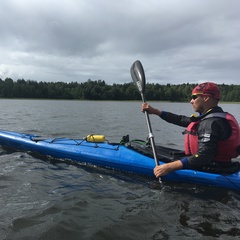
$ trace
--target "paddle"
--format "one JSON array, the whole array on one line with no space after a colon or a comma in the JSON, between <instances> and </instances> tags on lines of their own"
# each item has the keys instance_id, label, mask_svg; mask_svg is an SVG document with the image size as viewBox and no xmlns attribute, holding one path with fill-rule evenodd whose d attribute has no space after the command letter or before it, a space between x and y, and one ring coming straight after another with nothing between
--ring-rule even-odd
<instances>
[{"instance_id":1,"label":"paddle","mask_svg":"<svg viewBox=\"0 0 240 240\"><path fill-rule=\"evenodd\" d=\"M131 67L130 71L132 79L140 93L143 102L146 102L145 95L145 87L146 83L144 70L142 65L140 61L138 60L136 61L135 61ZM156 166L160 165L159 164L157 157L155 144L154 137L152 131L150 120L147 111L144 111L145 115L148 129L149 134L148 138L149 137L151 145ZM161 180L159 177L159 181L161 182Z\"/></svg>"}]
</instances>

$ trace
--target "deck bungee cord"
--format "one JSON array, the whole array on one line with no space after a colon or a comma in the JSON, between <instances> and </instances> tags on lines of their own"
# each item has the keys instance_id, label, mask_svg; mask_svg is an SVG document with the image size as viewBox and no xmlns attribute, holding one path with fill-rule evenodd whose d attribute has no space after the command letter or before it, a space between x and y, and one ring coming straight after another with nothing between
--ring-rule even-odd
<instances>
[{"instance_id":1,"label":"deck bungee cord","mask_svg":"<svg viewBox=\"0 0 240 240\"><path fill-rule=\"evenodd\" d=\"M36 143L41 141L46 143L53 144L60 144L64 143L68 145L75 145L77 146L84 145L85 142L94 143L94 146L92 146L86 145L89 147L93 147L98 148L98 147L106 149L117 150L119 149L119 145L121 145L124 143L109 143L109 142L105 137L104 135L96 135L94 134L88 135L82 139L67 138L61 137L63 138L55 138L51 139L43 138L36 137L35 135L27 134L21 133L22 138L27 138L29 137L32 141L36 142ZM106 143L111 146L118 146L115 148L107 148L100 145L100 143Z\"/></svg>"}]
</instances>

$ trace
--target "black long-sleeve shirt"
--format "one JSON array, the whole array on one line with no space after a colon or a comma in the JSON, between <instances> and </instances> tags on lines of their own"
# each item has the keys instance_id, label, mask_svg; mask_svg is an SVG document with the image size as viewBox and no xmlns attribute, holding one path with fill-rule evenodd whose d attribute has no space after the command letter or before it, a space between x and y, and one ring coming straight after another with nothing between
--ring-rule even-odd
<instances>
[{"instance_id":1,"label":"black long-sleeve shirt","mask_svg":"<svg viewBox=\"0 0 240 240\"><path fill-rule=\"evenodd\" d=\"M194 169L198 169L204 166L209 165L213 163L214 157L217 153L217 145L219 140L224 140L231 136L231 127L229 121L223 118L216 117L212 117L200 122L197 128L198 142L198 150L197 154L191 156L187 156L187 164L185 164L184 168ZM168 112L163 111L160 117L164 120L168 122L179 126L186 127L192 122L198 121L203 118L207 115L211 113L219 112L223 112L222 108L217 106L207 111L206 115L202 115L198 117L189 117L175 114Z\"/></svg>"}]
</instances>

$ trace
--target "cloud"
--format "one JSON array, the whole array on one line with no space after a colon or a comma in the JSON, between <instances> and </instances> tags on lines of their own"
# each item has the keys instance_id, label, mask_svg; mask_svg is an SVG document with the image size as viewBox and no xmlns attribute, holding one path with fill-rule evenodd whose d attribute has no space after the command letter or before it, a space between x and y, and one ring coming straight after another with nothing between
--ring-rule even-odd
<instances>
[{"instance_id":1,"label":"cloud","mask_svg":"<svg viewBox=\"0 0 240 240\"><path fill-rule=\"evenodd\" d=\"M220 83L238 84L239 73L239 59L240 19L239 12L240 2L236 0L209 1L205 0L173 0L165 1L151 0L147 1L125 0L121 1L103 0L64 0L60 1L54 0L2 0L0 4L0 30L1 34L0 43L0 78L10 77L16 80L20 78L42 81L75 81L82 82L89 79L96 80L104 80L108 83L122 83L131 81L129 69L133 62L138 58L143 63L148 81L162 84L171 83L175 84L180 83L206 81L210 80Z\"/></svg>"}]
</instances>

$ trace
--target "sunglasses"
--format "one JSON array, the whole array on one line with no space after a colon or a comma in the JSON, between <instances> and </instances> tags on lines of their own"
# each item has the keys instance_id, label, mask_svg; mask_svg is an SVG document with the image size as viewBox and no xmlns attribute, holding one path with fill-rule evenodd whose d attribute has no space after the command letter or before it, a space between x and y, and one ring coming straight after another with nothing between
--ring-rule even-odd
<instances>
[{"instance_id":1,"label":"sunglasses","mask_svg":"<svg viewBox=\"0 0 240 240\"><path fill-rule=\"evenodd\" d=\"M197 99L200 95L193 95L190 97L194 100Z\"/></svg>"}]
</instances>

